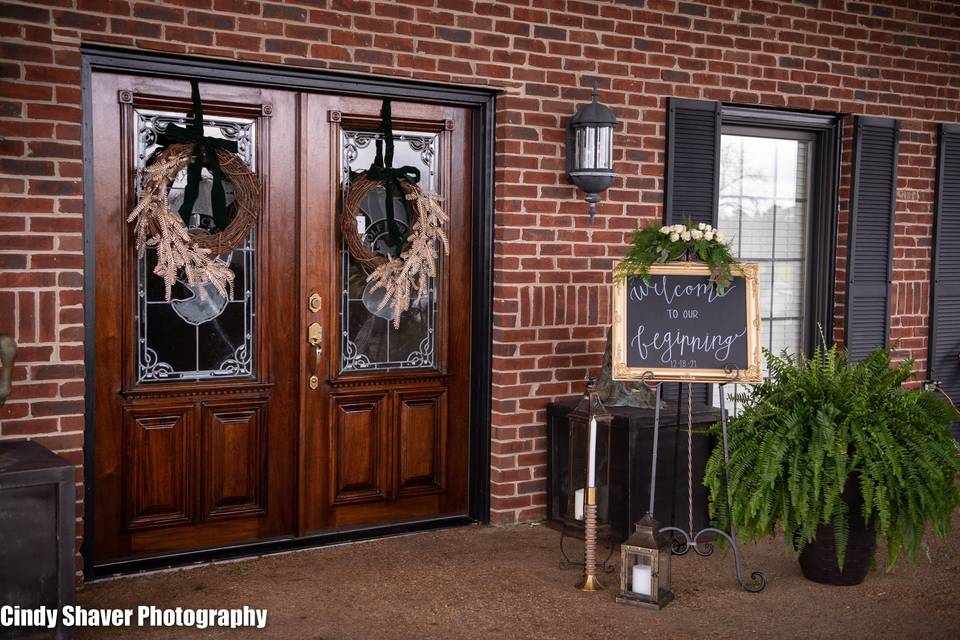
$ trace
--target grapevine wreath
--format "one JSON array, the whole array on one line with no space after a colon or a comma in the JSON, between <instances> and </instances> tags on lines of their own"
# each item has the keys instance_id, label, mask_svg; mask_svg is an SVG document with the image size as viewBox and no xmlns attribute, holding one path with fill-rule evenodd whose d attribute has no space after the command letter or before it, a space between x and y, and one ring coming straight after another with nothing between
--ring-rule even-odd
<instances>
[{"instance_id":1,"label":"grapevine wreath","mask_svg":"<svg viewBox=\"0 0 960 640\"><path fill-rule=\"evenodd\" d=\"M256 176L236 153L236 143L203 136L203 118L197 82L193 81L193 122L187 129L169 124L164 134L167 146L155 155L151 163L145 168L139 202L127 218L127 222L134 222L135 242L138 255L142 257L149 246L157 249L157 263L153 272L164 279L166 300L170 301L172 288L182 267L187 284L194 285L212 284L223 297L232 297L235 273L216 256L243 245L251 228L257 223L260 212L260 185ZM211 234L203 230L187 228L205 165L209 167L213 180L211 199L214 219L219 231ZM171 210L168 195L170 187L184 168L188 170L183 204L177 213ZM222 179L226 178L234 187L233 216L228 223Z\"/></svg>"},{"instance_id":2,"label":"grapevine wreath","mask_svg":"<svg viewBox=\"0 0 960 640\"><path fill-rule=\"evenodd\" d=\"M387 157L382 156L381 141L377 141L376 160L368 170L353 177L350 188L344 197L339 219L341 232L351 256L369 272L366 282L373 282L372 291L384 288L385 294L377 310L390 306L393 328L399 328L401 314L410 308L413 301L418 300L429 291L430 279L437 275L438 243L442 244L445 253L449 253L448 241L442 226L449 219L441 206L442 198L435 193L421 189L417 184L420 177L419 169L409 166L392 168L393 144L392 121L389 100L385 100L382 111ZM387 256L379 255L365 242L357 226L357 216L366 197L373 191L382 187L386 190ZM403 204L408 213L409 235L401 237L393 216L393 196L403 195Z\"/></svg>"}]
</instances>

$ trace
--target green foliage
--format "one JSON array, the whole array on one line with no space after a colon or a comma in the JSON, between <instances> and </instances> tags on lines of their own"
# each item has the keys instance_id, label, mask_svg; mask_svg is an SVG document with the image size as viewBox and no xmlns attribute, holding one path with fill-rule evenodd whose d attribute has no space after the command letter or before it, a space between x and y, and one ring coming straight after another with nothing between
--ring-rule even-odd
<instances>
[{"instance_id":1,"label":"green foliage","mask_svg":"<svg viewBox=\"0 0 960 640\"><path fill-rule=\"evenodd\" d=\"M753 540L772 534L778 523L786 534L787 548L798 553L815 538L816 526L832 522L836 534L838 565L842 570L847 542L847 506L840 497L849 476L858 478L863 498L863 515L887 541L889 570L901 554L914 562L927 525L942 539L948 532L952 513L960 504L960 457L947 425L959 416L947 401L926 391L901 388L911 374L911 360L891 368L889 353L879 348L859 363L849 364L844 353L835 347L817 349L812 358L766 353L770 378L737 397L742 406L740 414L728 422L730 487L725 486L722 448L716 447L707 464L705 483L711 494L711 512L719 526L728 527L728 501L732 501L733 520L744 539Z\"/></svg>"},{"instance_id":2,"label":"green foliage","mask_svg":"<svg viewBox=\"0 0 960 640\"><path fill-rule=\"evenodd\" d=\"M660 227L653 225L637 230L634 236L630 253L616 266L615 277L618 281L633 276L640 276L645 283L649 283L650 268L653 264L676 261L686 254L694 255L707 264L711 272L710 280L717 285L717 289L721 292L732 283L731 266L736 263L728 246L724 243L722 234L708 225L694 224L689 219L685 225L675 225ZM684 232L690 237L687 241L683 237Z\"/></svg>"}]
</instances>

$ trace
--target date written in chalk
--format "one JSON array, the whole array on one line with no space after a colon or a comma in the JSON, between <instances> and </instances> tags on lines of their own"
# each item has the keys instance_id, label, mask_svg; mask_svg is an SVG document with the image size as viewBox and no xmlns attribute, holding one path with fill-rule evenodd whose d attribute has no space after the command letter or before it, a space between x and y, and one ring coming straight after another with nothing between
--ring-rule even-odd
<instances>
[{"instance_id":1,"label":"date written in chalk","mask_svg":"<svg viewBox=\"0 0 960 640\"><path fill-rule=\"evenodd\" d=\"M5 605L0 607L0 628L25 627L53 629L59 627L154 627L237 628L248 627L265 628L267 619L267 610L247 607L228 609L203 608L199 609L183 608L164 609L153 606L139 606L134 609L100 608L87 608L75 605L56 608L43 606L36 608L24 608L17 606Z\"/></svg>"}]
</instances>

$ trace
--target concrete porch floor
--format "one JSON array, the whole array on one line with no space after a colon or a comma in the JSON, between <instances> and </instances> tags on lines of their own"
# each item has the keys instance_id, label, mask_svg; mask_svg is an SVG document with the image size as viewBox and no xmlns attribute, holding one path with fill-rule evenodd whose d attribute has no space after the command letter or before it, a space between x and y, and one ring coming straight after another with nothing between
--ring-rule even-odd
<instances>
[{"instance_id":1,"label":"concrete porch floor","mask_svg":"<svg viewBox=\"0 0 960 640\"><path fill-rule=\"evenodd\" d=\"M930 539L931 563L923 557L915 567L899 562L894 573L873 572L857 587L826 587L803 579L796 561L784 553L781 539L743 547L745 570L763 570L769 581L764 593L749 595L735 585L732 554L721 550L709 558L675 557L673 570L675 601L659 613L615 604L618 573L602 576L607 591L587 595L574 589L579 572L559 570L558 533L544 526L521 525L503 528L467 527L432 532L88 584L78 593L78 604L88 607L135 607L139 605L199 608L263 607L269 610L266 629L86 629L77 634L80 639L139 638L281 638L287 640L482 638L564 639L713 638L960 638L960 533L954 531L946 544ZM579 550L579 542L567 548Z\"/></svg>"}]
</instances>

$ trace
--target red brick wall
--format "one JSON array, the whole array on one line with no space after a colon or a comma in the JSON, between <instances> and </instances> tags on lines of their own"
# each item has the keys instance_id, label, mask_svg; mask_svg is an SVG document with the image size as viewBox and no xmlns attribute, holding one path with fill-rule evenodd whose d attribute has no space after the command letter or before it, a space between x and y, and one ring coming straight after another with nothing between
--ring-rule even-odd
<instances>
[{"instance_id":1,"label":"red brick wall","mask_svg":"<svg viewBox=\"0 0 960 640\"><path fill-rule=\"evenodd\" d=\"M960 13L955 2L808 0L621 1L529 0L323 0L279 3L242 0L172 0L157 3L114 0L52 0L48 3L0 3L0 331L13 332L21 346L12 399L0 411L0 438L35 437L80 464L82 455L82 245L79 44L92 41L133 48L503 88L496 121L496 221L492 520L501 524L545 515L544 405L551 399L578 392L586 372L598 366L609 312L609 271L637 224L661 218L666 97L674 96L902 118L892 338L925 369L936 123L960 121ZM588 225L585 204L563 177L563 125L595 76L601 80L603 101L614 108L622 123L615 138L618 180L604 198L596 224ZM845 153L838 281L842 282L849 158ZM838 296L838 326L842 326L842 290Z\"/></svg>"}]
</instances>

